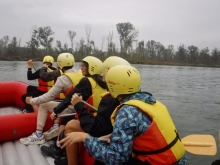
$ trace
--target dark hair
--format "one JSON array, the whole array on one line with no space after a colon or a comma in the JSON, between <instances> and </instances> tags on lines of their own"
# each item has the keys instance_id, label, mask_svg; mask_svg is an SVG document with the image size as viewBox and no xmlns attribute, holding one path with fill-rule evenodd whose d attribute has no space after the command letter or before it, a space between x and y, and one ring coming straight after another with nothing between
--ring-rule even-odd
<instances>
[{"instance_id":1,"label":"dark hair","mask_svg":"<svg viewBox=\"0 0 220 165\"><path fill-rule=\"evenodd\" d=\"M106 82L103 81L103 77L100 75L97 74L89 76L94 79L98 85L104 89L107 89L107 85Z\"/></svg>"},{"instance_id":2,"label":"dark hair","mask_svg":"<svg viewBox=\"0 0 220 165\"><path fill-rule=\"evenodd\" d=\"M46 65L52 66L52 63L48 62L44 62L43 64L48 64Z\"/></svg>"},{"instance_id":3,"label":"dark hair","mask_svg":"<svg viewBox=\"0 0 220 165\"><path fill-rule=\"evenodd\" d=\"M103 77L102 76L98 74L90 75L89 72L88 73L85 77L89 77L93 78L98 85L104 89L107 89L107 85L106 82L103 81ZM82 65L85 65L88 69L89 65L86 61L82 61Z\"/></svg>"},{"instance_id":4,"label":"dark hair","mask_svg":"<svg viewBox=\"0 0 220 165\"><path fill-rule=\"evenodd\" d=\"M62 72L64 72L64 70L67 70L72 68L74 66L66 66L62 68Z\"/></svg>"},{"instance_id":5,"label":"dark hair","mask_svg":"<svg viewBox=\"0 0 220 165\"><path fill-rule=\"evenodd\" d=\"M86 66L88 69L89 65L86 61L82 61L82 64Z\"/></svg>"}]
</instances>

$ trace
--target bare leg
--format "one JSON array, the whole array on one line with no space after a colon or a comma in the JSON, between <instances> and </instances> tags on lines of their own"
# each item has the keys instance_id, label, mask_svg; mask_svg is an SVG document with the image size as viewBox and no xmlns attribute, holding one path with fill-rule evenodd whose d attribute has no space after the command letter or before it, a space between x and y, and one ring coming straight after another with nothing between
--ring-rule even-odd
<instances>
[{"instance_id":1,"label":"bare leg","mask_svg":"<svg viewBox=\"0 0 220 165\"><path fill-rule=\"evenodd\" d=\"M80 143L74 143L73 145L69 146L66 147L67 156L68 160L68 165L78 165L79 153L79 147ZM72 132L83 132L83 130L81 129L79 120L72 120L68 122L65 128L65 134Z\"/></svg>"},{"instance_id":2,"label":"bare leg","mask_svg":"<svg viewBox=\"0 0 220 165\"><path fill-rule=\"evenodd\" d=\"M59 126L58 135L59 135L62 130L66 129L65 128L65 125L61 125ZM59 141L59 136L57 137L57 141Z\"/></svg>"},{"instance_id":3,"label":"bare leg","mask_svg":"<svg viewBox=\"0 0 220 165\"><path fill-rule=\"evenodd\" d=\"M32 105L34 112L38 112L39 105Z\"/></svg>"}]
</instances>

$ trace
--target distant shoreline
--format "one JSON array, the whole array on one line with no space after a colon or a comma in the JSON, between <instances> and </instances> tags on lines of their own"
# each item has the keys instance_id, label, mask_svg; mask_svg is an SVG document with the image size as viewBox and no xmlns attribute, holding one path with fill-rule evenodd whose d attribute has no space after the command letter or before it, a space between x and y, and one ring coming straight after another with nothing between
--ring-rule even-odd
<instances>
[{"instance_id":1,"label":"distant shoreline","mask_svg":"<svg viewBox=\"0 0 220 165\"><path fill-rule=\"evenodd\" d=\"M134 60L130 61L128 60L131 64L135 64L148 65L162 65L167 66L165 65L170 66L183 66L198 67L205 67L220 68L220 65L215 65L199 64L194 64L184 63L172 62L168 62L148 61L149 62L140 61L142 62L138 61L132 61ZM22 60L20 59L21 60L15 59L9 59L11 60L7 59L3 58L3 60L0 56L0 61L28 61L23 59ZM35 58L37 59L33 58L31 58L35 61L41 61L41 59ZM76 60L76 62L81 62L80 60Z\"/></svg>"}]
</instances>

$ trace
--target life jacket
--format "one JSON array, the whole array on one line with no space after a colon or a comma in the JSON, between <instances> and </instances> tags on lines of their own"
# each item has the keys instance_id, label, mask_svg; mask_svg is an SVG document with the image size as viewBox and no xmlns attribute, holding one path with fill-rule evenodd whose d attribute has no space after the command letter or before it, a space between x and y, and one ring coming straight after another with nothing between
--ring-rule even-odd
<instances>
[{"instance_id":1,"label":"life jacket","mask_svg":"<svg viewBox=\"0 0 220 165\"><path fill-rule=\"evenodd\" d=\"M90 82L92 91L92 95L85 101L94 107L97 108L98 108L99 102L100 104L102 94L107 92L107 90L102 88L103 87L100 87L94 79L90 77L88 77L88 79ZM92 109L88 107L85 104L86 109L90 111L91 111L91 113L95 116L97 115L97 112L92 111Z\"/></svg>"},{"instance_id":2,"label":"life jacket","mask_svg":"<svg viewBox=\"0 0 220 165\"><path fill-rule=\"evenodd\" d=\"M51 89L55 82L54 81L54 80L47 82L44 81L40 78L38 78L38 88L37 89L41 91L46 93L47 92ZM48 72L53 72L53 70L48 68L47 71Z\"/></svg>"},{"instance_id":3,"label":"life jacket","mask_svg":"<svg viewBox=\"0 0 220 165\"><path fill-rule=\"evenodd\" d=\"M56 99L60 99L63 100L65 99L65 94L62 92L56 96ZM61 77L63 74L62 70L60 68L59 70Z\"/></svg>"},{"instance_id":4,"label":"life jacket","mask_svg":"<svg viewBox=\"0 0 220 165\"><path fill-rule=\"evenodd\" d=\"M110 92L106 91L108 92L103 93L101 96L101 98L106 98L104 97L110 96Z\"/></svg>"},{"instance_id":5,"label":"life jacket","mask_svg":"<svg viewBox=\"0 0 220 165\"><path fill-rule=\"evenodd\" d=\"M83 77L82 72L80 68L77 72L73 73L71 72L65 73L62 75L66 75L71 81L73 85L68 89L62 93L66 96L67 96L67 94L75 88L75 87L80 81L84 76Z\"/></svg>"},{"instance_id":6,"label":"life jacket","mask_svg":"<svg viewBox=\"0 0 220 165\"><path fill-rule=\"evenodd\" d=\"M143 162L147 161L149 163L153 165L169 165L173 164L182 158L185 152L184 146L180 140L178 135L174 124L170 116L168 111L164 105L158 101L153 105L143 102L139 100L130 100L118 106L114 111L111 116L112 124L114 124L116 116L117 111L125 104L137 107L140 110L148 115L153 120L147 131L143 134L139 136L134 137L132 149L133 157L137 158Z\"/></svg>"},{"instance_id":7,"label":"life jacket","mask_svg":"<svg viewBox=\"0 0 220 165\"><path fill-rule=\"evenodd\" d=\"M39 86L38 87L37 89L43 91L44 92L48 92L52 87L55 83L55 81L54 80L47 82L46 82L39 78L38 81ZM57 95L56 98L57 99L65 99L65 95L62 93L61 93ZM49 68L47 68L47 72L53 72L53 70ZM63 73L60 69L59 71L61 76Z\"/></svg>"}]
</instances>

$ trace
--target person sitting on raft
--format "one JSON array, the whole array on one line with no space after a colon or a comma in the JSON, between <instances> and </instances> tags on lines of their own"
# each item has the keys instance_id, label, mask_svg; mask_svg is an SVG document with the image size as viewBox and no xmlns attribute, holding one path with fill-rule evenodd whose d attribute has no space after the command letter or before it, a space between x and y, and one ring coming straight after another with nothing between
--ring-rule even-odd
<instances>
[{"instance_id":1,"label":"person sitting on raft","mask_svg":"<svg viewBox=\"0 0 220 165\"><path fill-rule=\"evenodd\" d=\"M30 105L25 102L26 97L30 96L34 98L44 94L45 93L54 85L54 83L59 76L61 75L60 71L53 67L54 62L54 58L51 56L48 55L43 58L43 64L42 68L37 70L33 73L32 74L32 69L34 66L33 61L31 60L28 61L28 65L27 78L29 80L33 80L38 79L38 87L30 85L27 88L27 93L23 95L22 95L21 99L25 105L25 108L21 111L23 111L23 113L37 112L38 110L38 105Z\"/></svg>"},{"instance_id":2,"label":"person sitting on raft","mask_svg":"<svg viewBox=\"0 0 220 165\"><path fill-rule=\"evenodd\" d=\"M38 97L33 98L31 97L26 97L26 102L27 104L36 105L40 105L39 107L37 121L37 127L35 132L31 135L25 138L21 138L20 141L23 144L41 144L45 143L45 139L44 136L48 139L50 139L56 136L57 136L58 129L59 125L59 118L54 121L54 126L43 134L43 129L45 125L48 113L52 111L54 109L48 108L52 104L53 106L54 102L55 102L56 106L59 102L51 101L55 99L62 92L67 95L72 89L76 86L83 76L81 70L78 71L72 67L75 65L75 60L72 54L68 53L62 53L58 56L57 61L57 65L58 69L61 69L64 74L61 76L57 78L57 80L51 89L46 93ZM68 113L72 112L72 108L71 107L62 113Z\"/></svg>"},{"instance_id":3,"label":"person sitting on raft","mask_svg":"<svg viewBox=\"0 0 220 165\"><path fill-rule=\"evenodd\" d=\"M68 133L66 137L60 141L62 148L78 142L84 142L84 146L91 156L100 161L106 164L115 165L119 165L124 163L124 165L151 165L149 164L158 165L186 165L188 161L184 146L179 137L175 126L166 107L154 98L152 94L140 91L141 83L141 78L137 69L131 66L122 65L111 67L105 78L110 93L112 97L120 101L120 105L113 111L111 118L113 126L113 131L109 137L109 143L105 143L100 138L91 136L87 133L81 132L76 132Z\"/></svg>"},{"instance_id":4,"label":"person sitting on raft","mask_svg":"<svg viewBox=\"0 0 220 165\"><path fill-rule=\"evenodd\" d=\"M95 137L98 137L106 135L111 133L113 129L110 118L112 113L114 110L119 104L119 102L112 97L109 93L110 92L107 92L102 95L102 98L98 107L97 114L96 116L95 116L87 110L82 102L82 96L79 97L77 94L74 94L73 98L71 103L78 114L78 120L72 120L68 122L65 128L65 132L63 131L60 136L63 136L71 132L85 132ZM67 146L66 148L68 163L68 165L72 165L77 164L79 160L80 151L80 144L74 142L71 146ZM110 68L117 65L130 65L127 61L122 58L115 56L109 56L103 63L104 68L103 71L103 80L105 83L105 76ZM94 164L97 165L104 165L103 163L97 160L96 160ZM72 102L75 101L74 103Z\"/></svg>"}]
</instances>

